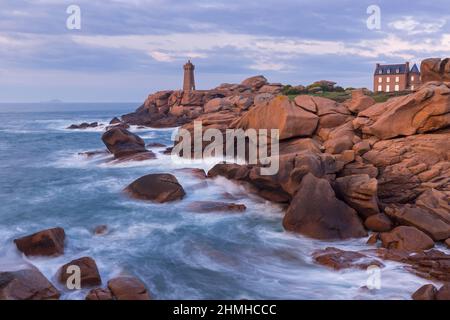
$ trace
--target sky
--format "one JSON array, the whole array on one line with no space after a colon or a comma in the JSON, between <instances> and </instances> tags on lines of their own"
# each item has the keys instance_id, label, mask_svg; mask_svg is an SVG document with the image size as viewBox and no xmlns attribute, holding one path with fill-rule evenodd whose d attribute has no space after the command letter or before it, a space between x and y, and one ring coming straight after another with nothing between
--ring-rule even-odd
<instances>
[{"instance_id":1,"label":"sky","mask_svg":"<svg viewBox=\"0 0 450 320\"><path fill-rule=\"evenodd\" d=\"M55 99L70 102L142 102L148 94L159 90L180 89L182 85L182 66L189 57L196 66L195 75L198 90L213 88L223 83L238 83L250 76L262 74L271 82L295 85L306 85L318 80L332 80L344 87L371 87L375 63L419 63L424 58L450 56L450 13L447 0L334 1L274 0L88 0L0 0L0 102L37 102ZM80 8L80 29L67 28L67 23L73 26L74 11L66 11L71 4ZM380 19L374 19L373 5L379 7Z\"/></svg>"}]
</instances>

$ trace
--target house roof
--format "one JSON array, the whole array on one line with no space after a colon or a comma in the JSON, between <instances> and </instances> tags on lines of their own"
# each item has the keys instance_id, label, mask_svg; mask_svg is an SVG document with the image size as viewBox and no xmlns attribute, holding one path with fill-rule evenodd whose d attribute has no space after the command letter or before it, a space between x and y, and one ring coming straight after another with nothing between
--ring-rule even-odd
<instances>
[{"instance_id":1,"label":"house roof","mask_svg":"<svg viewBox=\"0 0 450 320\"><path fill-rule=\"evenodd\" d=\"M413 73L420 74L420 72L416 64L413 64L415 65L411 68L410 73Z\"/></svg>"},{"instance_id":2,"label":"house roof","mask_svg":"<svg viewBox=\"0 0 450 320\"><path fill-rule=\"evenodd\" d=\"M382 74L380 75L395 74L404 74L408 72L407 68L407 64L394 64L384 65L378 64L375 70L375 74L377 75Z\"/></svg>"},{"instance_id":3,"label":"house roof","mask_svg":"<svg viewBox=\"0 0 450 320\"><path fill-rule=\"evenodd\" d=\"M420 72L416 64L410 69L412 70L408 70L408 66L405 62L404 64L389 64L385 65L377 64L377 66L375 70L375 75L379 75L398 74L405 74L409 72L414 73L420 74Z\"/></svg>"}]
</instances>

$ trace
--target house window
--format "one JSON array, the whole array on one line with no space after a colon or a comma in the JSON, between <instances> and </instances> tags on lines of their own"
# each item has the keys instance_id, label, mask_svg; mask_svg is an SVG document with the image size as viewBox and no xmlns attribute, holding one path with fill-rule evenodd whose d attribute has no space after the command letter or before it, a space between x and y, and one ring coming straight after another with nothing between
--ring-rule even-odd
<instances>
[{"instance_id":1,"label":"house window","mask_svg":"<svg viewBox=\"0 0 450 320\"><path fill-rule=\"evenodd\" d=\"M380 76L378 79L378 83L382 83L382 78Z\"/></svg>"},{"instance_id":2,"label":"house window","mask_svg":"<svg viewBox=\"0 0 450 320\"><path fill-rule=\"evenodd\" d=\"M412 85L411 88L411 90L414 90L414 85Z\"/></svg>"},{"instance_id":3,"label":"house window","mask_svg":"<svg viewBox=\"0 0 450 320\"><path fill-rule=\"evenodd\" d=\"M411 76L411 81L414 81L414 76Z\"/></svg>"},{"instance_id":4,"label":"house window","mask_svg":"<svg viewBox=\"0 0 450 320\"><path fill-rule=\"evenodd\" d=\"M386 85L386 92L390 92L390 85Z\"/></svg>"},{"instance_id":5,"label":"house window","mask_svg":"<svg viewBox=\"0 0 450 320\"><path fill-rule=\"evenodd\" d=\"M391 71L389 70L391 69L387 69L387 74L390 74Z\"/></svg>"},{"instance_id":6,"label":"house window","mask_svg":"<svg viewBox=\"0 0 450 320\"><path fill-rule=\"evenodd\" d=\"M397 83L399 82L400 78L398 77L396 77L395 80Z\"/></svg>"},{"instance_id":7,"label":"house window","mask_svg":"<svg viewBox=\"0 0 450 320\"><path fill-rule=\"evenodd\" d=\"M378 70L380 71L377 73L382 74L382 70Z\"/></svg>"},{"instance_id":8,"label":"house window","mask_svg":"<svg viewBox=\"0 0 450 320\"><path fill-rule=\"evenodd\" d=\"M378 87L378 91L381 92L382 90L382 85L379 85Z\"/></svg>"},{"instance_id":9,"label":"house window","mask_svg":"<svg viewBox=\"0 0 450 320\"><path fill-rule=\"evenodd\" d=\"M399 85L397 85L399 84L395 85L395 90L396 92L401 91L399 89Z\"/></svg>"},{"instance_id":10,"label":"house window","mask_svg":"<svg viewBox=\"0 0 450 320\"><path fill-rule=\"evenodd\" d=\"M399 69L396 69L396 72L397 74L401 72L400 71Z\"/></svg>"},{"instance_id":11,"label":"house window","mask_svg":"<svg viewBox=\"0 0 450 320\"><path fill-rule=\"evenodd\" d=\"M386 83L390 83L390 77L387 77L386 81L388 82Z\"/></svg>"}]
</instances>

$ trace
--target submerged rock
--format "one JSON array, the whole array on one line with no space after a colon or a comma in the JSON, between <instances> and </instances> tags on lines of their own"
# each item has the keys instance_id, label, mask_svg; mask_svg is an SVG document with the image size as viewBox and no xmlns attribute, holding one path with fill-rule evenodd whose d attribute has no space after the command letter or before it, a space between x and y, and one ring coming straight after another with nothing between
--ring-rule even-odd
<instances>
[{"instance_id":1,"label":"submerged rock","mask_svg":"<svg viewBox=\"0 0 450 320\"><path fill-rule=\"evenodd\" d=\"M81 129L94 128L99 126L98 122L87 123L86 122L79 124L80 125L74 124L70 125L67 129Z\"/></svg>"},{"instance_id":2,"label":"submerged rock","mask_svg":"<svg viewBox=\"0 0 450 320\"><path fill-rule=\"evenodd\" d=\"M14 241L19 251L23 252L26 256L58 256L64 254L64 248L65 234L64 229L57 227L59 228L55 228L41 231L31 235L16 239Z\"/></svg>"},{"instance_id":3,"label":"submerged rock","mask_svg":"<svg viewBox=\"0 0 450 320\"><path fill-rule=\"evenodd\" d=\"M40 300L59 299L60 295L59 291L52 285L38 269L34 267L27 269L12 271L0 271L0 300Z\"/></svg>"},{"instance_id":4,"label":"submerged rock","mask_svg":"<svg viewBox=\"0 0 450 320\"><path fill-rule=\"evenodd\" d=\"M319 250L313 253L313 259L318 263L325 266L330 267L336 270L351 268L366 269L371 266L384 267L383 263L382 263L376 259L369 257L366 255L358 252L352 251L346 251L331 247L329 247L324 250Z\"/></svg>"},{"instance_id":5,"label":"submerged rock","mask_svg":"<svg viewBox=\"0 0 450 320\"><path fill-rule=\"evenodd\" d=\"M137 179L124 189L125 192L135 199L155 201L160 203L178 200L183 198L185 196L185 192L183 188L179 183L175 176L168 174L149 174Z\"/></svg>"},{"instance_id":6,"label":"submerged rock","mask_svg":"<svg viewBox=\"0 0 450 320\"><path fill-rule=\"evenodd\" d=\"M219 212L221 211L226 212L242 212L246 210L246 206L242 204L211 201L197 201L192 203L187 206L187 210L200 213Z\"/></svg>"},{"instance_id":7,"label":"submerged rock","mask_svg":"<svg viewBox=\"0 0 450 320\"><path fill-rule=\"evenodd\" d=\"M85 298L85 300L114 300L114 299L111 292L108 288L94 288L96 289L91 289Z\"/></svg>"}]
</instances>

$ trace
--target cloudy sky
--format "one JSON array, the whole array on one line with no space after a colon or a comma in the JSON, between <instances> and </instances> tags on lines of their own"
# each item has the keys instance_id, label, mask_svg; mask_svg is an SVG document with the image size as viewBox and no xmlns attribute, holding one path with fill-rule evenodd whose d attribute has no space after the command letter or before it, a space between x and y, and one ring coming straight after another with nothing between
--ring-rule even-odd
<instances>
[{"instance_id":1,"label":"cloudy sky","mask_svg":"<svg viewBox=\"0 0 450 320\"><path fill-rule=\"evenodd\" d=\"M239 82L250 75L263 74L272 82L295 84L307 84L320 79L334 80L344 87L371 87L371 76L376 62L396 63L405 61L418 62L423 58L450 56L450 13L447 0L348 1L302 0L89 0L0 0L0 102L27 102L60 99L64 101L116 102L141 101L152 91L180 88L182 79L182 65L189 56L196 66L197 87L201 89L211 88L225 82ZM81 10L81 30L69 30L66 25L69 14L65 13L70 4L78 5ZM377 4L381 10L381 28L372 30L367 27L367 8Z\"/></svg>"}]
</instances>

